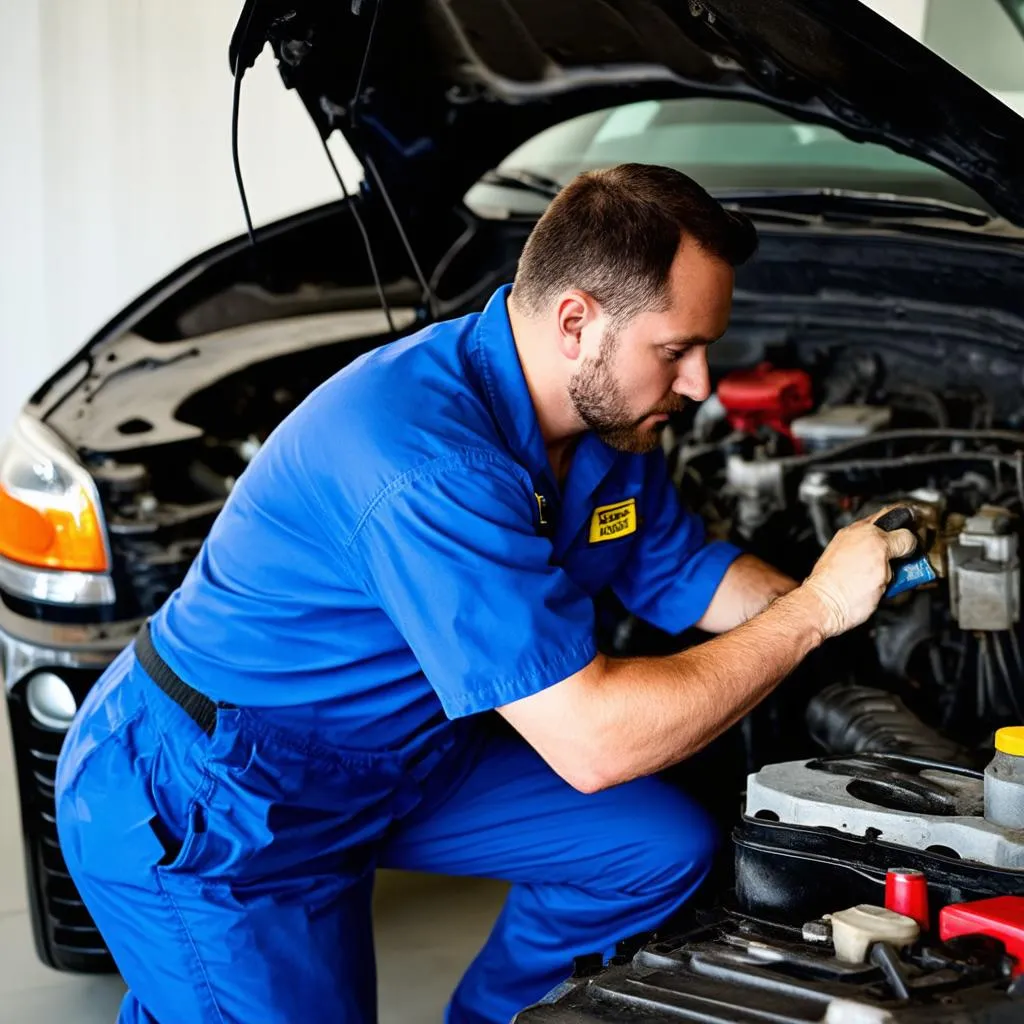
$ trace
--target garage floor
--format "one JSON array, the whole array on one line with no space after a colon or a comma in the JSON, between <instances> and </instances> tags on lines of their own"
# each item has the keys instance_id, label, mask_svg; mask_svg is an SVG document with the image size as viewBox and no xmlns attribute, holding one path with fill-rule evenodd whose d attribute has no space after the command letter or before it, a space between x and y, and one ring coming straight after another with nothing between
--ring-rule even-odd
<instances>
[{"instance_id":1,"label":"garage floor","mask_svg":"<svg viewBox=\"0 0 1024 1024\"><path fill-rule=\"evenodd\" d=\"M487 935L503 897L506 886L492 881L441 878L394 872L381 872L377 886L375 915L379 979L381 1024L439 1024L449 993ZM119 978L62 975L41 965L34 954L25 898L17 801L7 722L0 722L0 1024L113 1024L124 988Z\"/></svg>"}]
</instances>

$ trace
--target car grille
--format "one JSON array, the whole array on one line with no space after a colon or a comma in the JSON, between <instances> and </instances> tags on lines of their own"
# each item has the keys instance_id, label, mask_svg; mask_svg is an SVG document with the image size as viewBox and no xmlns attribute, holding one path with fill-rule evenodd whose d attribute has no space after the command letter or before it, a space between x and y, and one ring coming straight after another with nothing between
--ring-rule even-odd
<instances>
[{"instance_id":1,"label":"car grille","mask_svg":"<svg viewBox=\"0 0 1024 1024\"><path fill-rule=\"evenodd\" d=\"M38 954L45 963L60 970L88 972L107 972L115 969L110 955L69 874L59 846L55 817L55 782L57 761L64 734L41 726L29 713L22 684L7 695L21 802L23 839L33 931ZM79 705L96 677L96 673L62 670L60 674L73 690Z\"/></svg>"}]
</instances>

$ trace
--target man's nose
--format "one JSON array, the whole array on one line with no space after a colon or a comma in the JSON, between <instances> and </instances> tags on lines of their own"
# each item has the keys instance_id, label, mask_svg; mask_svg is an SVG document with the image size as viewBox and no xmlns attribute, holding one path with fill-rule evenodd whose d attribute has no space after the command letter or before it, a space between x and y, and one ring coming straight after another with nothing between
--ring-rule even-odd
<instances>
[{"instance_id":1,"label":"man's nose","mask_svg":"<svg viewBox=\"0 0 1024 1024\"><path fill-rule=\"evenodd\" d=\"M710 375L705 350L701 348L693 351L680 361L678 371L671 390L676 394L683 396L695 401L703 401L710 396Z\"/></svg>"}]
</instances>

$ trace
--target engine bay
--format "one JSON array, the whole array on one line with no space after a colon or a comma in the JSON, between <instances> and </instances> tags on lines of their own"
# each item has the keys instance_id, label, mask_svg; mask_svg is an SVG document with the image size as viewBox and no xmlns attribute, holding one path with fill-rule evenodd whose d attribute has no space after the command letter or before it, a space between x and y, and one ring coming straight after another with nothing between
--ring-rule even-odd
<instances>
[{"instance_id":1,"label":"engine bay","mask_svg":"<svg viewBox=\"0 0 1024 1024\"><path fill-rule=\"evenodd\" d=\"M1024 1016L1024 728L1024 663L1021 658L1019 539L1024 502L1023 437L1010 410L996 410L986 395L888 378L884 356L840 354L823 374L768 360L722 374L712 398L686 420L664 431L663 447L684 500L704 516L710 536L731 539L802 580L838 529L888 505L911 506L929 581L886 598L867 625L827 644L738 726L699 755L682 780L711 803L732 842L703 902L644 945L621 944L613 960L580 958L574 977L548 999L515 1018L521 1024L617 1019L776 1022L1011 1021ZM619 623L610 646L624 654L666 649L629 619Z\"/></svg>"},{"instance_id":2,"label":"engine bay","mask_svg":"<svg viewBox=\"0 0 1024 1024\"><path fill-rule=\"evenodd\" d=\"M851 349L831 357L823 372L766 362L723 374L712 397L684 424L667 429L662 442L684 501L703 515L710 536L732 539L799 580L805 578L834 534L850 522L897 503L915 511L915 533L935 581L884 600L870 623L838 643L826 645L816 669L820 680L873 688L897 701L875 714L847 686L808 693L807 734L829 753L896 752L944 756L968 764L986 761L995 727L1024 722L1024 664L1021 641L1019 536L1024 505L1024 432L1013 429L1015 414L994 408L990 397L953 386L933 387L891 374L883 356Z\"/></svg>"}]
</instances>

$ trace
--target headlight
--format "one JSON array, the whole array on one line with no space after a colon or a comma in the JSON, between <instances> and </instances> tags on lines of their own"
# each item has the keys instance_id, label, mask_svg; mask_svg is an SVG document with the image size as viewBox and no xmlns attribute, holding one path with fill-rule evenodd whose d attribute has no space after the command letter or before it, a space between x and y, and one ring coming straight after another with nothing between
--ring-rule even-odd
<instances>
[{"instance_id":1,"label":"headlight","mask_svg":"<svg viewBox=\"0 0 1024 1024\"><path fill-rule=\"evenodd\" d=\"M9 438L0 449L0 555L22 565L45 569L84 572L106 572L110 564L98 495L92 478L55 434L33 418L22 414Z\"/></svg>"}]
</instances>

